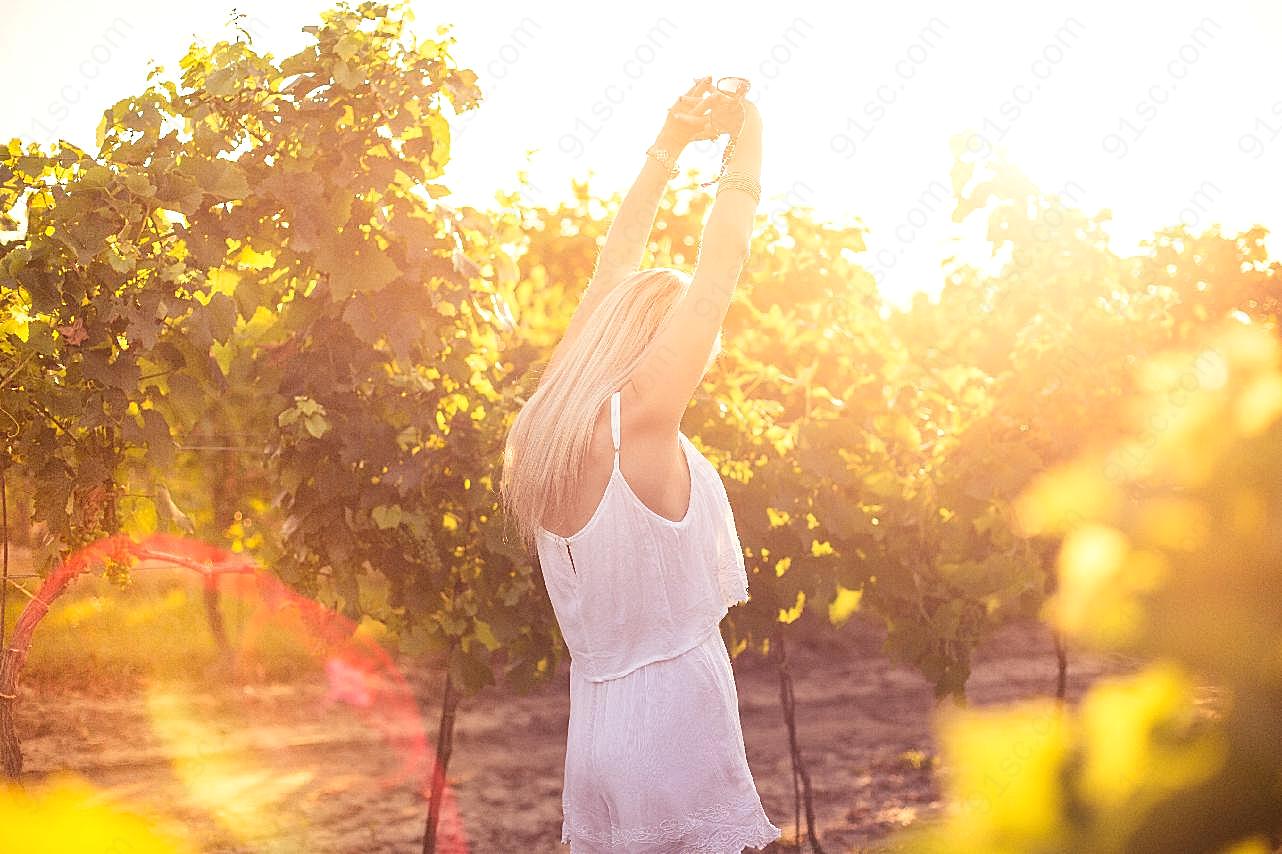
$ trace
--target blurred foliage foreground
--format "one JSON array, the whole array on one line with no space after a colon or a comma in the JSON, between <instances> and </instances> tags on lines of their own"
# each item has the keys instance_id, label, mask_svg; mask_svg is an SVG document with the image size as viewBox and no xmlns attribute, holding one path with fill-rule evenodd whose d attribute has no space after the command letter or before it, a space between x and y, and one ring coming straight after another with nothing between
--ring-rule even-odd
<instances>
[{"instance_id":1,"label":"blurred foliage foreground","mask_svg":"<svg viewBox=\"0 0 1282 854\"><path fill-rule=\"evenodd\" d=\"M1073 712L1042 699L995 711L943 709L939 717L954 811L943 825L910 833L914 851L1271 852L1277 844L1282 812L1282 535L1282 352L1277 337L1248 326L1225 329L1197 351L1167 355L1144 366L1145 394L1135 400L1129 416L1136 429L1125 443L1069 462L1041 476L1018 501L1019 520L1030 533L1057 533L1065 538L1058 557L1060 589L1047 604L1047 617L1072 637L1093 647L1139 655L1152 662L1135 675L1096 682ZM1201 704L1194 689L1204 684L1224 688L1222 702ZM1205 382L1195 393L1181 383L1193 365Z\"/></svg>"},{"instance_id":2,"label":"blurred foliage foreground","mask_svg":"<svg viewBox=\"0 0 1282 854\"><path fill-rule=\"evenodd\" d=\"M5 851L51 854L74 854L78 852L100 851L106 854L194 854L197 850L173 829L162 833L155 817L130 812L107 800L86 780L70 773L53 774L30 792L12 784L0 786L0 825Z\"/></svg>"},{"instance_id":3,"label":"blurred foliage foreground","mask_svg":"<svg viewBox=\"0 0 1282 854\"><path fill-rule=\"evenodd\" d=\"M1000 158L977 158L959 137L951 177L955 222L984 217L997 264L990 272L950 262L937 296L896 311L880 296L860 226L816 222L799 188L763 201L760 229L725 325L724 352L682 425L727 478L751 572L752 598L727 621L732 651L762 650L806 612L837 627L859 607L885 622L888 655L919 669L941 698L964 699L972 649L1005 620L1041 615L1067 640L1151 660L1137 676L1099 684L1073 712L1047 700L994 711L941 706L940 720L954 809L939 828L917 831L922 851L1263 851L1282 823L1282 553L1282 388L1278 352L1279 265L1266 257L1261 227L1236 236L1165 229L1133 257L1109 249L1106 211L1090 215L1034 186ZM13 521L35 520L36 571L47 573L77 547L117 532L180 531L251 554L298 590L370 626L404 652L440 655L453 689L470 696L501 679L518 690L550 677L565 653L534 561L506 536L495 493L504 434L575 306L617 203L577 184L571 202L535 205L525 182L490 211L450 206L443 178L459 114L482 105L483 84L450 56L450 39L411 39L404 8L367 3L328 11L305 48L279 61L241 40L191 48L175 81L153 70L148 88L105 109L94 154L62 140L49 151L14 139L0 153L0 327L0 406L6 426L3 473ZM687 180L660 210L645 263L691 267L710 200ZM1224 702L1203 709L1193 688L1220 687Z\"/></svg>"}]
</instances>

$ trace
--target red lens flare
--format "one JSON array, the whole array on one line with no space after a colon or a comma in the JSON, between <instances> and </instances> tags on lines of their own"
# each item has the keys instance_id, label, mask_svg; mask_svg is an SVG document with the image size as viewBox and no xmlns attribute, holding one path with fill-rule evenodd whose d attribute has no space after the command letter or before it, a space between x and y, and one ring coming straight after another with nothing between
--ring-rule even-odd
<instances>
[{"instance_id":1,"label":"red lens flare","mask_svg":"<svg viewBox=\"0 0 1282 854\"><path fill-rule=\"evenodd\" d=\"M22 770L22 757L14 729L13 707L21 674L37 626L60 595L83 573L112 563L136 568L181 567L200 574L204 586L243 604L248 614L232 660L233 673L253 672L256 642L266 630L287 627L320 663L325 682L324 703L348 707L378 738L378 742L399 759L393 772L372 776L370 780L381 792L412 784L426 811L436 756L428 747L423 717L411 686L389 653L376 641L360 631L353 620L294 590L246 556L194 539L168 534L156 534L137 539L121 534L87 545L71 555L44 579L17 621L0 663L0 758L8 778L17 779ZM455 794L446 782L439 812L439 850L468 851Z\"/></svg>"}]
</instances>

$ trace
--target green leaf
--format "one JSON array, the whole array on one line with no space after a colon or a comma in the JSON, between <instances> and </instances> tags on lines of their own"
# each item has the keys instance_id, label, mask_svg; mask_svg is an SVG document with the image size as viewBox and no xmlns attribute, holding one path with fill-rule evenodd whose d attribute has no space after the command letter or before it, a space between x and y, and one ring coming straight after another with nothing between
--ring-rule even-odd
<instances>
[{"instance_id":1,"label":"green leaf","mask_svg":"<svg viewBox=\"0 0 1282 854\"><path fill-rule=\"evenodd\" d=\"M390 589L390 581L385 574L376 569L372 569L361 573L357 576L358 600L362 614L382 619L386 618L390 613L389 601Z\"/></svg>"},{"instance_id":2,"label":"green leaf","mask_svg":"<svg viewBox=\"0 0 1282 854\"><path fill-rule=\"evenodd\" d=\"M496 650L501 646L501 642L496 638L489 624L482 620L478 619L474 621L474 629L476 638L488 651L492 652Z\"/></svg>"},{"instance_id":3,"label":"green leaf","mask_svg":"<svg viewBox=\"0 0 1282 854\"><path fill-rule=\"evenodd\" d=\"M332 72L334 80L337 84L345 89L356 89L364 83L363 75L356 71L346 62L341 60L333 65Z\"/></svg>"},{"instance_id":4,"label":"green leaf","mask_svg":"<svg viewBox=\"0 0 1282 854\"><path fill-rule=\"evenodd\" d=\"M448 668L450 679L467 695L473 695L488 685L495 684L492 670L488 662L488 654L465 651L460 647L456 647L450 654Z\"/></svg>"},{"instance_id":5,"label":"green leaf","mask_svg":"<svg viewBox=\"0 0 1282 854\"><path fill-rule=\"evenodd\" d=\"M207 92L216 97L226 97L235 93L237 80L235 67L228 66L215 71L206 78L205 84Z\"/></svg>"},{"instance_id":6,"label":"green leaf","mask_svg":"<svg viewBox=\"0 0 1282 854\"><path fill-rule=\"evenodd\" d=\"M184 171L192 177L199 188L220 201L246 198L249 194L249 187L242 168L237 163L221 158L195 159L188 161Z\"/></svg>"},{"instance_id":7,"label":"green leaf","mask_svg":"<svg viewBox=\"0 0 1282 854\"><path fill-rule=\"evenodd\" d=\"M147 446L149 460L161 470L171 469L175 461L177 448L164 415L153 409L143 409L142 414L144 421L144 436Z\"/></svg>"},{"instance_id":8,"label":"green leaf","mask_svg":"<svg viewBox=\"0 0 1282 854\"><path fill-rule=\"evenodd\" d=\"M226 239L217 223L212 223L207 220L199 220L189 228L181 223L174 224L174 230L183 240L191 257L200 268L213 268L222 264L226 257L227 248Z\"/></svg>"},{"instance_id":9,"label":"green leaf","mask_svg":"<svg viewBox=\"0 0 1282 854\"><path fill-rule=\"evenodd\" d=\"M386 252L382 251L373 240L364 238L357 229L348 227L340 237L323 242L317 252L317 265L323 271L328 273L330 277L332 300L341 302L356 293L367 293L379 290L397 278L401 271Z\"/></svg>"},{"instance_id":10,"label":"green leaf","mask_svg":"<svg viewBox=\"0 0 1282 854\"><path fill-rule=\"evenodd\" d=\"M387 530L397 527L400 523L402 515L402 509L398 503L391 505L379 505L373 508L371 515L378 528L382 530Z\"/></svg>"},{"instance_id":11,"label":"green leaf","mask_svg":"<svg viewBox=\"0 0 1282 854\"><path fill-rule=\"evenodd\" d=\"M177 170L161 171L153 177L156 186L155 197L166 209L177 211L191 217L199 210L203 197L201 190L194 178Z\"/></svg>"},{"instance_id":12,"label":"green leaf","mask_svg":"<svg viewBox=\"0 0 1282 854\"><path fill-rule=\"evenodd\" d=\"M327 419L322 415L317 413L306 416L304 422L304 426L309 435L318 439L324 436L330 430L330 425Z\"/></svg>"},{"instance_id":13,"label":"green leaf","mask_svg":"<svg viewBox=\"0 0 1282 854\"><path fill-rule=\"evenodd\" d=\"M361 46L362 41L358 32L348 32L341 37L335 44L334 51L344 62L348 62L355 57Z\"/></svg>"},{"instance_id":14,"label":"green leaf","mask_svg":"<svg viewBox=\"0 0 1282 854\"><path fill-rule=\"evenodd\" d=\"M139 196L150 197L156 193L156 188L143 173L132 172L125 179L125 186L132 193Z\"/></svg>"},{"instance_id":15,"label":"green leaf","mask_svg":"<svg viewBox=\"0 0 1282 854\"><path fill-rule=\"evenodd\" d=\"M122 221L117 217L108 215L98 210L90 215L77 220L69 226L56 232L55 236L74 250L81 265L88 265L104 250L106 239L121 229Z\"/></svg>"},{"instance_id":16,"label":"green leaf","mask_svg":"<svg viewBox=\"0 0 1282 854\"><path fill-rule=\"evenodd\" d=\"M168 391L164 398L176 413L182 425L186 426L198 423L206 415L207 402L199 383L189 373L178 371L167 375Z\"/></svg>"},{"instance_id":17,"label":"green leaf","mask_svg":"<svg viewBox=\"0 0 1282 854\"><path fill-rule=\"evenodd\" d=\"M104 188L113 180L114 174L108 167L100 165L93 165L85 171L81 180L84 186L100 189Z\"/></svg>"},{"instance_id":18,"label":"green leaf","mask_svg":"<svg viewBox=\"0 0 1282 854\"><path fill-rule=\"evenodd\" d=\"M225 342L230 338L235 327L237 312L236 302L226 294L220 293L214 293L211 298L209 304L203 308L208 318L208 328L213 339L219 342Z\"/></svg>"}]
</instances>

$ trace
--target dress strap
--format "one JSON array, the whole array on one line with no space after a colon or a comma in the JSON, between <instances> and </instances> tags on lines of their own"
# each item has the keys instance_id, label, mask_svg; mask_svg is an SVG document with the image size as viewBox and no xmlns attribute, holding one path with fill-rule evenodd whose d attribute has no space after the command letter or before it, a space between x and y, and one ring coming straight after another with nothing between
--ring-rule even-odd
<instances>
[{"instance_id":1,"label":"dress strap","mask_svg":"<svg viewBox=\"0 0 1282 854\"><path fill-rule=\"evenodd\" d=\"M620 391L618 389L612 393L610 401L611 405L611 430L616 459L617 458L620 446Z\"/></svg>"}]
</instances>

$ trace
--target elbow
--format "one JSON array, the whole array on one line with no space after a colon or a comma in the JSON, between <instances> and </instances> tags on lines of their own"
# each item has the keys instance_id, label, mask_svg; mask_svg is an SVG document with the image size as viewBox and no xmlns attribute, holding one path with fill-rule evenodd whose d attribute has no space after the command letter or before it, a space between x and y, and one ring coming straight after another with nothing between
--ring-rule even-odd
<instances>
[{"instance_id":1,"label":"elbow","mask_svg":"<svg viewBox=\"0 0 1282 854\"><path fill-rule=\"evenodd\" d=\"M728 258L734 269L739 270L745 265L751 254L751 241L747 239L743 239L732 245L727 247L727 252Z\"/></svg>"}]
</instances>

